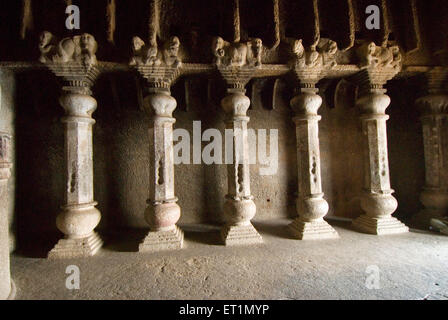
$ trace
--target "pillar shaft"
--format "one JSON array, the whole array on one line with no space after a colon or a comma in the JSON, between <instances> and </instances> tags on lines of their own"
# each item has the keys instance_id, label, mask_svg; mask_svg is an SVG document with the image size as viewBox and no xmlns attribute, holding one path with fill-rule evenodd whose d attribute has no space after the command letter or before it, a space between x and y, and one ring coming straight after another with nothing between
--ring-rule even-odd
<instances>
[{"instance_id":1,"label":"pillar shaft","mask_svg":"<svg viewBox=\"0 0 448 320\"><path fill-rule=\"evenodd\" d=\"M10 137L7 133L0 132L0 201L2 202L0 216L0 300L8 299L11 295L12 291L12 283L10 274L9 239L9 234L8 215L5 209L7 206L5 205L8 201L7 185L10 174L10 169L12 165L10 162Z\"/></svg>"},{"instance_id":2,"label":"pillar shaft","mask_svg":"<svg viewBox=\"0 0 448 320\"><path fill-rule=\"evenodd\" d=\"M150 231L139 247L139 251L153 251L182 248L183 243L183 232L176 224L180 217L181 211L174 193L174 165L173 142L173 124L176 122L171 113L176 109L176 101L170 94L168 89L164 90L160 89L152 89L145 102L145 111L153 117L150 122L149 135L150 141L152 142L150 150L150 197L148 201L148 206L145 212L145 218L150 227Z\"/></svg>"},{"instance_id":3,"label":"pillar shaft","mask_svg":"<svg viewBox=\"0 0 448 320\"><path fill-rule=\"evenodd\" d=\"M61 106L65 109L66 113L62 120L65 126L65 143L66 179L65 203L62 207L62 211L57 218L57 226L65 235L49 253L49 258L69 258L89 256L94 255L102 245L102 241L94 230L101 218L101 214L95 207L96 203L93 196L93 154L92 127L95 122L91 116L97 106L96 100L88 94L65 89L60 99Z\"/></svg>"},{"instance_id":4,"label":"pillar shaft","mask_svg":"<svg viewBox=\"0 0 448 320\"><path fill-rule=\"evenodd\" d=\"M361 197L361 208L367 213L354 220L354 226L361 231L373 234L387 234L407 232L408 228L398 220L391 216L398 206L397 200L392 196L393 191L390 186L387 140L387 135L386 120L390 117L384 113L390 103L390 99L382 85L370 85L369 88L362 88L360 97L357 101L357 105L361 110L362 134L363 138L364 170L364 193Z\"/></svg>"},{"instance_id":5,"label":"pillar shaft","mask_svg":"<svg viewBox=\"0 0 448 320\"><path fill-rule=\"evenodd\" d=\"M227 116L225 121L227 129L233 130L233 160L231 164L227 164L228 194L227 193L223 211L226 224L221 231L221 236L225 245L235 245L261 243L262 241L261 237L253 226L250 221L255 215L256 211L256 207L251 194L250 187L249 150L247 127L249 119L246 114L250 104L250 100L245 94L244 89L228 89L227 94L222 100L221 104Z\"/></svg>"},{"instance_id":6,"label":"pillar shaft","mask_svg":"<svg viewBox=\"0 0 448 320\"><path fill-rule=\"evenodd\" d=\"M420 109L422 114L421 118L423 135L425 162L425 185L421 194L420 199L424 207L412 220L418 227L429 228L431 218L444 218L448 213L448 113L448 95L441 93L432 93L417 100L417 104Z\"/></svg>"},{"instance_id":7,"label":"pillar shaft","mask_svg":"<svg viewBox=\"0 0 448 320\"><path fill-rule=\"evenodd\" d=\"M291 105L297 115L293 119L296 125L297 151L298 179L298 187L297 210L299 216L293 222L290 226L290 228L297 239L312 239L337 238L338 234L323 218L328 211L328 204L323 196L321 180L320 153L318 131L318 121L322 118L316 113L322 103L322 98L317 94L318 90L313 85L306 88L301 88L298 93L291 101Z\"/></svg>"}]
</instances>

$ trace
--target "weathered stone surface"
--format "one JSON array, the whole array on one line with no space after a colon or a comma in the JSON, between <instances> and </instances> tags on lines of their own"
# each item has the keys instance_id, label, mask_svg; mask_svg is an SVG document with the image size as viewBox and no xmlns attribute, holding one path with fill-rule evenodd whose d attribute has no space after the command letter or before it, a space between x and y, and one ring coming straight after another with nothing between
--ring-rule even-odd
<instances>
[{"instance_id":1,"label":"weathered stone surface","mask_svg":"<svg viewBox=\"0 0 448 320\"><path fill-rule=\"evenodd\" d=\"M139 252L151 252L167 250L180 249L183 247L184 235L183 231L175 224L174 227L170 230L150 231L144 239L142 243L139 244Z\"/></svg>"},{"instance_id":2,"label":"weathered stone surface","mask_svg":"<svg viewBox=\"0 0 448 320\"><path fill-rule=\"evenodd\" d=\"M322 218L309 221L302 221L300 217L292 222L289 227L294 237L300 240L306 240L329 239L335 239L339 238L337 231L324 220Z\"/></svg>"},{"instance_id":3,"label":"weathered stone surface","mask_svg":"<svg viewBox=\"0 0 448 320\"><path fill-rule=\"evenodd\" d=\"M257 244L263 243L263 240L261 236L257 231L252 224L248 223L250 224L245 225L241 225L225 226L221 229L221 238L226 246L246 245Z\"/></svg>"},{"instance_id":4,"label":"weathered stone surface","mask_svg":"<svg viewBox=\"0 0 448 320\"><path fill-rule=\"evenodd\" d=\"M4 300L11 296L12 292L12 282L10 273L9 230L8 218L6 210L2 209L0 213L0 300ZM0 131L0 198L2 203L7 202L8 200L7 183L10 176L10 170L12 165L10 162L10 143L11 135Z\"/></svg>"},{"instance_id":5,"label":"weathered stone surface","mask_svg":"<svg viewBox=\"0 0 448 320\"><path fill-rule=\"evenodd\" d=\"M49 253L47 258L70 258L89 257L95 255L102 246L103 242L99 235L94 231L90 236L81 238L80 239L74 238L61 239Z\"/></svg>"},{"instance_id":6,"label":"weathered stone surface","mask_svg":"<svg viewBox=\"0 0 448 320\"><path fill-rule=\"evenodd\" d=\"M434 68L426 74L427 90L427 95L418 99L416 103L420 110L423 135L425 162L425 185L420 195L420 200L424 208L413 217L413 224L424 229L429 229L431 218L442 219L447 216L448 212L448 103L448 89L445 84L448 78L448 71L444 68Z\"/></svg>"},{"instance_id":7,"label":"weathered stone surface","mask_svg":"<svg viewBox=\"0 0 448 320\"><path fill-rule=\"evenodd\" d=\"M362 215L353 221L353 226L359 231L371 234L379 235L394 234L408 232L409 228L404 224L397 219L393 217L389 216L379 217L370 217L366 215Z\"/></svg>"}]
</instances>

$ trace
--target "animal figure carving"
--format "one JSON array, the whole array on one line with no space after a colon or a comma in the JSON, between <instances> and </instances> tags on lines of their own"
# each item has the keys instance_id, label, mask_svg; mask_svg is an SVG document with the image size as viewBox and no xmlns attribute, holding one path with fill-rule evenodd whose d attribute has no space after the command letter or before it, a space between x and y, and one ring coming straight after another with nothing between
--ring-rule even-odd
<instances>
[{"instance_id":1,"label":"animal figure carving","mask_svg":"<svg viewBox=\"0 0 448 320\"><path fill-rule=\"evenodd\" d=\"M139 36L135 36L132 41L132 50L133 56L132 56L129 64L132 65L144 64L145 65L159 65L161 61L157 59L158 50L156 46L147 46L143 40Z\"/></svg>"},{"instance_id":2,"label":"animal figure carving","mask_svg":"<svg viewBox=\"0 0 448 320\"><path fill-rule=\"evenodd\" d=\"M360 59L360 68L367 68L371 67L376 68L399 68L401 63L401 56L399 48L397 46L387 47L377 46L372 42L363 45L359 47L357 52Z\"/></svg>"},{"instance_id":3,"label":"animal figure carving","mask_svg":"<svg viewBox=\"0 0 448 320\"><path fill-rule=\"evenodd\" d=\"M328 41L323 47L322 53L323 65L327 67L333 68L337 65L336 58L336 54L338 49L337 44L336 42L332 40L328 40Z\"/></svg>"},{"instance_id":4,"label":"animal figure carving","mask_svg":"<svg viewBox=\"0 0 448 320\"><path fill-rule=\"evenodd\" d=\"M220 36L213 39L212 48L212 52L214 56L214 62L217 66L232 67L241 67L245 66L254 67L258 67L262 65L261 58L263 48L261 39L257 38L245 43L230 43L223 40Z\"/></svg>"},{"instance_id":5,"label":"animal figure carving","mask_svg":"<svg viewBox=\"0 0 448 320\"><path fill-rule=\"evenodd\" d=\"M146 45L144 41L137 36L133 38L132 45L132 51L133 55L130 60L129 64L133 66L138 65L157 66L162 65L176 68L181 66L181 60L179 56L180 42L179 38L175 36L171 37L168 41L165 42L161 51L160 52L156 44Z\"/></svg>"},{"instance_id":6,"label":"animal figure carving","mask_svg":"<svg viewBox=\"0 0 448 320\"><path fill-rule=\"evenodd\" d=\"M309 50L306 50L303 44L302 39L292 41L292 47L291 49L293 58L291 62L294 67L303 68L305 67L310 68L319 68L323 66L330 68L332 68L337 65L336 60L336 54L338 49L335 41L329 39L327 40L323 40L319 45L315 44L311 45Z\"/></svg>"},{"instance_id":7,"label":"animal figure carving","mask_svg":"<svg viewBox=\"0 0 448 320\"><path fill-rule=\"evenodd\" d=\"M41 34L40 39L39 48L41 53L39 61L43 63L63 63L76 62L88 65L97 63L96 55L97 47L97 43L92 35L85 33L80 36L68 37L57 42L56 39L50 32L46 31Z\"/></svg>"}]
</instances>

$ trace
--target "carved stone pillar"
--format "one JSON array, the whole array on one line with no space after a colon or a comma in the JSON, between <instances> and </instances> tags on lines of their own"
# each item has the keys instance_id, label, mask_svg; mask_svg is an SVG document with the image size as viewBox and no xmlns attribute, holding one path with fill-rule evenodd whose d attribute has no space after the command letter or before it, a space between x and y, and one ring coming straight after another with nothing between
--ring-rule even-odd
<instances>
[{"instance_id":1,"label":"carved stone pillar","mask_svg":"<svg viewBox=\"0 0 448 320\"><path fill-rule=\"evenodd\" d=\"M10 274L9 242L8 225L8 215L6 211L2 210L0 213L0 300L12 298L13 294L13 285ZM0 198L3 203L7 203L8 199L7 192L7 183L10 176L10 169L12 165L10 162L10 136L4 132L0 132ZM7 208L3 204L1 208Z\"/></svg>"},{"instance_id":2,"label":"carved stone pillar","mask_svg":"<svg viewBox=\"0 0 448 320\"><path fill-rule=\"evenodd\" d=\"M362 71L358 76L359 90L358 98L355 104L361 109L361 115L364 155L364 193L361 197L361 207L366 213L362 215L353 221L354 227L363 232L380 235L407 232L408 228L397 219L391 216L398 206L397 200L392 195L393 191L390 186L387 140L386 120L390 117L384 113L390 103L390 99L382 85L395 76L397 70L386 68L388 69L370 69Z\"/></svg>"},{"instance_id":3,"label":"carved stone pillar","mask_svg":"<svg viewBox=\"0 0 448 320\"><path fill-rule=\"evenodd\" d=\"M181 210L177 203L177 199L174 192L174 165L173 142L173 125L176 120L172 117L172 113L175 109L177 104L175 99L170 94L169 89L153 88L146 99L145 110L152 118L149 130L150 140L153 144L150 150L150 158L152 170L150 172L150 199L147 201L149 205L145 211L145 218L150 227L150 231L139 247L139 251L153 251L182 248L183 242L183 232L176 224L179 219L181 214Z\"/></svg>"},{"instance_id":4,"label":"carved stone pillar","mask_svg":"<svg viewBox=\"0 0 448 320\"><path fill-rule=\"evenodd\" d=\"M247 126L249 119L246 113L250 105L250 100L245 94L245 86L262 68L261 58L263 47L261 39L254 39L248 42L238 42L230 43L217 36L212 43L212 51L217 69L227 86L227 93L220 103L226 113L225 128L233 130L233 161L227 166L228 191L223 210L225 224L221 230L221 238L225 245L240 245L262 243L262 238L250 222L255 215L256 209L250 190L249 150Z\"/></svg>"},{"instance_id":5,"label":"carved stone pillar","mask_svg":"<svg viewBox=\"0 0 448 320\"><path fill-rule=\"evenodd\" d=\"M92 256L100 249L103 243L100 237L94 230L101 218L99 210L95 208L97 204L93 195L94 188L93 181L93 154L92 127L95 122L91 115L97 109L97 102L91 95L92 93L90 89L99 74L95 53L98 45L92 35L86 34L63 39L57 45L52 33L44 32L41 36L40 50L41 54L40 61L46 64L51 71L63 82L62 94L59 100L65 111L65 117L61 118L65 126L65 145L66 177L65 200L61 213L57 216L56 226L65 235L48 254L48 258L71 258Z\"/></svg>"},{"instance_id":6,"label":"carved stone pillar","mask_svg":"<svg viewBox=\"0 0 448 320\"><path fill-rule=\"evenodd\" d=\"M421 111L421 118L423 135L425 162L425 185L420 195L420 199L424 207L420 212L413 217L413 223L417 226L427 229L430 225L431 218L442 218L447 216L448 212L448 87L445 87L448 79L448 72L446 68L435 68L426 74L428 87L427 95L418 99L416 103Z\"/></svg>"},{"instance_id":7,"label":"carved stone pillar","mask_svg":"<svg viewBox=\"0 0 448 320\"><path fill-rule=\"evenodd\" d=\"M255 216L256 208L250 189L249 147L248 142L247 124L250 119L246 114L250 104L250 100L245 94L245 90L241 88L231 88L227 90L227 95L222 99L221 104L227 116L225 121L226 129L233 129L233 159L232 163L227 165L228 191L223 210L226 224L221 231L221 236L225 245L232 245L262 243L262 239L250 221Z\"/></svg>"},{"instance_id":8,"label":"carved stone pillar","mask_svg":"<svg viewBox=\"0 0 448 320\"><path fill-rule=\"evenodd\" d=\"M301 40L295 40L292 44L292 54L293 58L290 63L294 75L299 84L294 98L289 102L296 115L293 119L296 125L298 177L298 197L296 201L296 206L298 217L288 226L296 239L319 239L338 238L338 234L323 218L327 213L329 208L327 202L323 197L321 178L320 155L318 128L318 123L321 118L317 113L322 103L322 98L317 94L318 90L316 86L319 80L326 76L337 64L335 56L337 52L337 43L329 39L318 51L314 45L306 51Z\"/></svg>"},{"instance_id":9,"label":"carved stone pillar","mask_svg":"<svg viewBox=\"0 0 448 320\"><path fill-rule=\"evenodd\" d=\"M183 232L176 224L180 217L181 213L174 190L174 161L173 138L173 125L176 120L171 116L177 105L176 101L170 94L170 87L181 74L182 63L178 55L180 44L178 37L172 37L164 44L160 51L155 40L147 44L138 37L133 37L133 56L129 62L146 81L146 85L149 93L143 107L146 113L152 117L149 130L149 137L152 144L150 151L151 168L150 173L150 199L147 200L148 205L144 215L151 229L139 247L139 252L156 251L182 248L184 236Z\"/></svg>"},{"instance_id":10,"label":"carved stone pillar","mask_svg":"<svg viewBox=\"0 0 448 320\"><path fill-rule=\"evenodd\" d=\"M317 112L322 103L322 99L317 93L318 91L313 84L308 86L305 85L298 90L298 94L289 102L297 115L293 119L296 125L297 147L298 177L298 188L297 209L298 217L289 226L296 238L301 239L319 239L338 238L338 234L323 218L327 213L329 208L327 202L323 197L321 182L320 157L318 130L318 122L321 118Z\"/></svg>"}]
</instances>

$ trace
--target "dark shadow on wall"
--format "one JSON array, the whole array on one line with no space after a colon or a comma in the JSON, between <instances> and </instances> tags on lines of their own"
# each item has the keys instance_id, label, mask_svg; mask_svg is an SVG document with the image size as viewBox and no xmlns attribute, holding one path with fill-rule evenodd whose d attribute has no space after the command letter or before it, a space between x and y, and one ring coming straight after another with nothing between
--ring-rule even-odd
<instances>
[{"instance_id":1,"label":"dark shadow on wall","mask_svg":"<svg viewBox=\"0 0 448 320\"><path fill-rule=\"evenodd\" d=\"M144 111L140 110L137 96L136 75L127 73L116 73L103 76L97 82L94 93L98 101L98 107L94 115L96 122L94 129L94 171L95 199L99 202L98 207L102 213L102 220L98 228L106 234L120 228L127 227L146 227L143 217L148 197L149 167L148 118Z\"/></svg>"},{"instance_id":2,"label":"dark shadow on wall","mask_svg":"<svg viewBox=\"0 0 448 320\"><path fill-rule=\"evenodd\" d=\"M421 207L419 196L424 184L424 177L425 171L424 158L423 139L421 125L419 118L419 113L415 104L416 99L422 95L421 87L413 80L402 79L390 81L387 87L389 96L391 97L391 103L386 112L391 116L387 123L388 129L388 143L391 186L395 191L395 196L398 202L398 207L395 216L406 221L416 214Z\"/></svg>"},{"instance_id":3,"label":"dark shadow on wall","mask_svg":"<svg viewBox=\"0 0 448 320\"><path fill-rule=\"evenodd\" d=\"M59 121L64 112L58 103L59 87L54 76L47 72L37 71L39 72L28 72L17 75L16 106L16 200L16 207L15 222L17 230L17 244L18 252L31 256L44 257L61 235L56 228L55 219L64 200L64 157L63 153L64 139L63 124Z\"/></svg>"}]
</instances>

